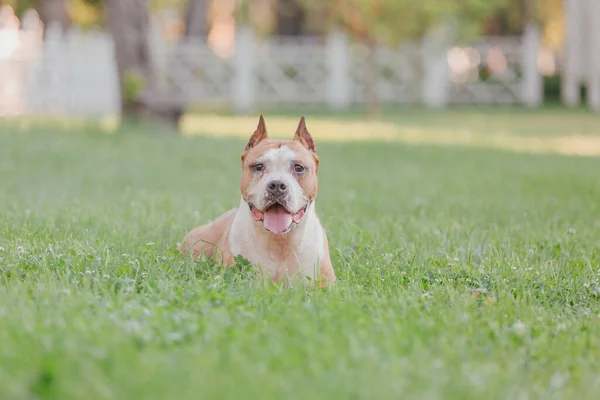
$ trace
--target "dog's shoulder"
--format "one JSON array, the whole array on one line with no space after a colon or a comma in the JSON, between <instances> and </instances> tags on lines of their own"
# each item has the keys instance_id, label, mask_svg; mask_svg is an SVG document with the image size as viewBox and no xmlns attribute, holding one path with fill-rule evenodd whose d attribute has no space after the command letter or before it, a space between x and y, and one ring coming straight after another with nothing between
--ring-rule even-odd
<instances>
[{"instance_id":1,"label":"dog's shoulder","mask_svg":"<svg viewBox=\"0 0 600 400\"><path fill-rule=\"evenodd\" d=\"M228 242L227 237L234 219L236 215L238 208L236 207L223 214L215 220L207 224L198 227L189 232L184 239L179 249L183 254L191 250L194 258L198 258L200 254L204 254L209 257L213 257L216 247L224 250L228 250Z\"/></svg>"}]
</instances>

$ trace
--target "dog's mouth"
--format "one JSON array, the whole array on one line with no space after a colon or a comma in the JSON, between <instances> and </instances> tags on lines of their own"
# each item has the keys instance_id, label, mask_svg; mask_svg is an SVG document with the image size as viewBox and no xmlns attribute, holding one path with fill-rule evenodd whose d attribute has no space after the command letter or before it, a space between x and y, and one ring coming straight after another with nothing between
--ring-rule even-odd
<instances>
[{"instance_id":1,"label":"dog's mouth","mask_svg":"<svg viewBox=\"0 0 600 400\"><path fill-rule=\"evenodd\" d=\"M263 211L258 210L253 204L249 203L248 202L253 219L258 222L263 222L264 228L272 233L276 235L286 233L291 230L293 224L299 224L302 220L306 211L308 204L295 213L288 211L288 209L279 203L274 203L270 205Z\"/></svg>"}]
</instances>

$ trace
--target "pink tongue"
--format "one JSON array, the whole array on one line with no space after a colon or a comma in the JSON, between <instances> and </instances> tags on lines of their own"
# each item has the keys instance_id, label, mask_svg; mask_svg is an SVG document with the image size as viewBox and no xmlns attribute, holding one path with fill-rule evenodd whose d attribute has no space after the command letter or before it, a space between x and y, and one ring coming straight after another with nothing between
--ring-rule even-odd
<instances>
[{"instance_id":1,"label":"pink tongue","mask_svg":"<svg viewBox=\"0 0 600 400\"><path fill-rule=\"evenodd\" d=\"M286 231L287 228L291 225L292 221L292 215L287 212L282 206L278 205L272 207L265 212L264 221L264 227L268 230L275 234L280 234Z\"/></svg>"}]
</instances>

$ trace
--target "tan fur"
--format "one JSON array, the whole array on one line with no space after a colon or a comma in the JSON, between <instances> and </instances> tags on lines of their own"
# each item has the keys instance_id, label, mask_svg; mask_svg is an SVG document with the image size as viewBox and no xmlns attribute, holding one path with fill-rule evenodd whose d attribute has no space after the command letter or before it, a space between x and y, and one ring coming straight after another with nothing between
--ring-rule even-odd
<instances>
[{"instance_id":1,"label":"tan fur","mask_svg":"<svg viewBox=\"0 0 600 400\"><path fill-rule=\"evenodd\" d=\"M228 236L231 226L233 220L237 211L237 208L230 210L211 223L195 228L187 234L179 249L183 253L191 252L194 259L198 259L201 254L222 261L223 265L233 265L233 256L229 251Z\"/></svg>"},{"instance_id":2,"label":"tan fur","mask_svg":"<svg viewBox=\"0 0 600 400\"><path fill-rule=\"evenodd\" d=\"M242 165L243 171L240 183L240 188L244 199L248 200L247 192L256 179L251 170L251 166L256 162L257 158L270 149L279 148L284 145L292 149L298 156L299 161L308 167L308 172L298 178L298 181L304 192L311 201L315 200L318 189L318 181L317 177L319 158L315 153L312 153L296 140L288 141L264 139L260 143L248 150L246 150L242 156Z\"/></svg>"},{"instance_id":3,"label":"tan fur","mask_svg":"<svg viewBox=\"0 0 600 400\"><path fill-rule=\"evenodd\" d=\"M260 265L264 273L276 282L289 279L301 273L306 274L311 268L310 264L315 251L319 253L316 277L318 286L325 287L335 282L336 278L330 258L327 238L314 209L314 201L317 195L318 187L317 177L319 161L313 141L302 118L293 141L285 141L268 139L264 120L261 115L257 129L250 139L242 156L242 176L240 182L242 198L240 206L227 212L213 222L194 229L185 237L180 248L181 253L191 253L196 260L201 254L211 258L225 266L232 266L236 252L247 258L256 266ZM262 224L252 220L249 205L249 194L261 178L251 168L256 160L272 149L280 149L283 145L292 150L296 160L307 168L306 172L296 178L304 197L310 201L303 221L291 231L285 234L275 235L265 230ZM291 155L290 151L285 149L286 155ZM320 254L316 248L323 248Z\"/></svg>"}]
</instances>

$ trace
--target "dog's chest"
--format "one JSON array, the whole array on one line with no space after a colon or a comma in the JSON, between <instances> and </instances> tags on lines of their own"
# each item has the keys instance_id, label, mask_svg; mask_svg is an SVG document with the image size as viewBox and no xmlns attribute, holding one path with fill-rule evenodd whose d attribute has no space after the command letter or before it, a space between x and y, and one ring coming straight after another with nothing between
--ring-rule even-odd
<instances>
[{"instance_id":1,"label":"dog's chest","mask_svg":"<svg viewBox=\"0 0 600 400\"><path fill-rule=\"evenodd\" d=\"M292 245L276 246L259 237L255 237L247 232L232 231L230 238L231 253L235 256L240 255L249 260L254 266L259 268L266 275L272 279L277 280L296 277L301 278L309 277L315 280L323 253L324 246L322 235L322 230L315 230L312 235L304 235Z\"/></svg>"}]
</instances>

